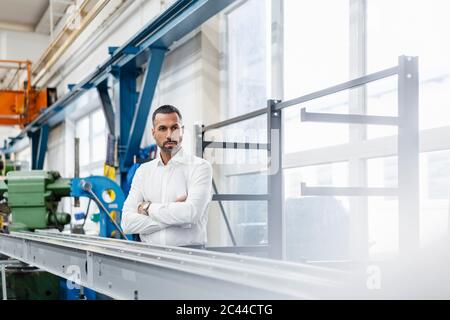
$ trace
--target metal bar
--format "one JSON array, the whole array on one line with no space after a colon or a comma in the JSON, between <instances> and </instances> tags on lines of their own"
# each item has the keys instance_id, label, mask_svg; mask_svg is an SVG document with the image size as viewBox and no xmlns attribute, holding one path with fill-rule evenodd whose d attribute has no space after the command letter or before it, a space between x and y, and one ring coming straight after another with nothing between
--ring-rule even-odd
<instances>
[{"instance_id":1,"label":"metal bar","mask_svg":"<svg viewBox=\"0 0 450 320\"><path fill-rule=\"evenodd\" d=\"M256 149L267 150L268 148L268 144L262 143L251 143L229 142L223 142L207 141L203 141L203 149L208 148L232 149Z\"/></svg>"},{"instance_id":2,"label":"metal bar","mask_svg":"<svg viewBox=\"0 0 450 320\"><path fill-rule=\"evenodd\" d=\"M19 235L26 234L35 237L46 237L46 235L64 240L77 240L84 244L90 243L106 245L119 250L132 248L140 252L145 251L151 252L157 255L166 254L187 254L196 260L200 259L204 261L209 259L213 259L223 264L231 262L232 264L237 262L245 264L245 268L251 268L256 269L262 267L272 269L274 268L282 272L290 273L301 269L303 273L313 274L318 277L327 278L327 270L312 268L308 265L288 262L283 262L281 266L279 261L270 259L261 259L253 257L218 253L213 253L206 250L193 250L182 247L177 247L157 245L151 245L141 242L127 241L111 238L107 238L95 236L91 236L82 234L63 234L58 232L45 230L36 230L35 233L26 232L18 233Z\"/></svg>"},{"instance_id":3,"label":"metal bar","mask_svg":"<svg viewBox=\"0 0 450 320\"><path fill-rule=\"evenodd\" d=\"M307 112L305 108L301 108L301 121L306 122L338 123L353 124L362 124L385 125L398 126L398 117L382 116L359 115L355 114L344 114L322 113L317 113Z\"/></svg>"},{"instance_id":4,"label":"metal bar","mask_svg":"<svg viewBox=\"0 0 450 320\"><path fill-rule=\"evenodd\" d=\"M108 92L108 89L107 80L106 80L102 82L97 86L97 91L99 95L101 102L102 107L108 128L110 133L114 135L115 133L115 118L114 111L112 103L112 101Z\"/></svg>"},{"instance_id":5,"label":"metal bar","mask_svg":"<svg viewBox=\"0 0 450 320\"><path fill-rule=\"evenodd\" d=\"M132 165L133 161L133 156L139 152L139 148L146 125L158 79L160 74L165 55L166 49L152 49L150 58L148 62L135 112L130 129L131 131L126 145L126 149L125 153L120 161L121 165L126 168Z\"/></svg>"},{"instance_id":6,"label":"metal bar","mask_svg":"<svg viewBox=\"0 0 450 320\"><path fill-rule=\"evenodd\" d=\"M8 235L0 233L0 252L72 281L74 274L79 277L78 285L89 288L116 299L227 299L312 298L338 296L347 277L346 273L324 268L238 255L183 248L146 245L125 241L104 238L99 240L89 237L62 235L23 233L13 233Z\"/></svg>"},{"instance_id":7,"label":"metal bar","mask_svg":"<svg viewBox=\"0 0 450 320\"><path fill-rule=\"evenodd\" d=\"M216 129L247 120L251 119L256 117L267 113L267 108L263 108L252 112L226 120L216 123L203 127L203 132L205 132L211 130Z\"/></svg>"},{"instance_id":8,"label":"metal bar","mask_svg":"<svg viewBox=\"0 0 450 320\"><path fill-rule=\"evenodd\" d=\"M137 96L136 81L137 71L135 67L127 67L121 68L119 76L118 87L119 96L116 114L116 129L119 133L117 134L119 147L118 151L118 155L120 166L120 170L122 174L122 182L123 182L128 171L123 160L128 146L132 123L133 123L137 106Z\"/></svg>"},{"instance_id":9,"label":"metal bar","mask_svg":"<svg viewBox=\"0 0 450 320\"><path fill-rule=\"evenodd\" d=\"M341 91L346 90L366 84L375 81L398 74L398 66L387 69L368 75L345 82L322 90L318 91L296 98L278 103L275 108L276 110L280 110L287 107L303 103L312 100L336 93Z\"/></svg>"},{"instance_id":10,"label":"metal bar","mask_svg":"<svg viewBox=\"0 0 450 320\"><path fill-rule=\"evenodd\" d=\"M269 195L265 194L215 194L211 197L213 201L265 201L269 199Z\"/></svg>"},{"instance_id":11,"label":"metal bar","mask_svg":"<svg viewBox=\"0 0 450 320\"><path fill-rule=\"evenodd\" d=\"M398 188L385 188L347 187L308 187L305 183L301 183L301 195L304 196L398 196Z\"/></svg>"},{"instance_id":12,"label":"metal bar","mask_svg":"<svg viewBox=\"0 0 450 320\"><path fill-rule=\"evenodd\" d=\"M203 126L201 125L196 124L195 126L194 124L195 138L195 143L196 141L195 149L195 153L197 157L203 158L203 146L202 148L203 142L203 132L202 130Z\"/></svg>"},{"instance_id":13,"label":"metal bar","mask_svg":"<svg viewBox=\"0 0 450 320\"><path fill-rule=\"evenodd\" d=\"M31 133L32 147L32 169L36 169L41 170L44 164L45 156L47 149L49 126L44 124L38 131Z\"/></svg>"},{"instance_id":14,"label":"metal bar","mask_svg":"<svg viewBox=\"0 0 450 320\"><path fill-rule=\"evenodd\" d=\"M6 266L5 264L1 264L1 270L2 288L2 292L3 300L7 300L7 295L6 278Z\"/></svg>"},{"instance_id":15,"label":"metal bar","mask_svg":"<svg viewBox=\"0 0 450 320\"><path fill-rule=\"evenodd\" d=\"M283 259L285 255L284 236L284 223L283 202L284 204L283 193L284 185L283 181L282 158L283 152L282 148L283 144L282 135L282 111L274 109L279 101L273 100L268 100L267 105L268 121L267 126L268 142L270 146L268 150L268 155L269 163L267 179L268 185L268 218L267 216L268 232L269 257L275 259Z\"/></svg>"},{"instance_id":16,"label":"metal bar","mask_svg":"<svg viewBox=\"0 0 450 320\"><path fill-rule=\"evenodd\" d=\"M229 234L232 242L234 247L237 243L235 239L234 235L224 208L222 202L223 201L218 201L219 203L219 207L221 211L223 217ZM212 184L214 193L217 195L218 193L217 187L213 177Z\"/></svg>"},{"instance_id":17,"label":"metal bar","mask_svg":"<svg viewBox=\"0 0 450 320\"><path fill-rule=\"evenodd\" d=\"M253 252L267 252L268 250L268 246L266 245L257 245L255 246L245 246L217 247L206 247L206 250L213 251L228 253L232 253Z\"/></svg>"},{"instance_id":18,"label":"metal bar","mask_svg":"<svg viewBox=\"0 0 450 320\"><path fill-rule=\"evenodd\" d=\"M80 142L80 138L76 137L74 139L74 176L75 178L79 178L80 176L80 155L79 150ZM74 207L80 207L80 198L78 197L74 197Z\"/></svg>"},{"instance_id":19,"label":"metal bar","mask_svg":"<svg viewBox=\"0 0 450 320\"><path fill-rule=\"evenodd\" d=\"M420 197L419 188L419 100L418 96L419 84L418 57L399 56L399 63L398 90L398 112L399 118L398 143L398 174L399 196L399 251L401 255L409 255L414 251L419 249L420 244L419 239L420 235L419 224L420 215L419 210L420 207L419 202Z\"/></svg>"},{"instance_id":20,"label":"metal bar","mask_svg":"<svg viewBox=\"0 0 450 320\"><path fill-rule=\"evenodd\" d=\"M41 127L39 134L38 154L37 159L36 169L43 169L45 157L47 150L48 141L49 129L49 125L45 125Z\"/></svg>"},{"instance_id":21,"label":"metal bar","mask_svg":"<svg viewBox=\"0 0 450 320\"><path fill-rule=\"evenodd\" d=\"M13 266L19 266L23 265L23 263L17 260L0 260L0 265Z\"/></svg>"},{"instance_id":22,"label":"metal bar","mask_svg":"<svg viewBox=\"0 0 450 320\"><path fill-rule=\"evenodd\" d=\"M99 199L96 194L92 191L92 186L90 182L83 180L81 180L80 185L81 183L81 188L85 191L90 194L91 198L94 200L98 207L100 207L109 218L118 231L125 240L129 240L125 234L121 228L115 220L111 215L111 214Z\"/></svg>"}]
</instances>

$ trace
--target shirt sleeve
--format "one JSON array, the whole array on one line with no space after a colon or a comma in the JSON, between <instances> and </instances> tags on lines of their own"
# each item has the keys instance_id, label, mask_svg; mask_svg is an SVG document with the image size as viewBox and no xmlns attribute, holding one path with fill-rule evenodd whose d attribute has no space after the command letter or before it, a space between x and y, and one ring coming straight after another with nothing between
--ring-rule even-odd
<instances>
[{"instance_id":1,"label":"shirt sleeve","mask_svg":"<svg viewBox=\"0 0 450 320\"><path fill-rule=\"evenodd\" d=\"M121 226L124 232L128 234L150 234L162 230L168 226L157 221L146 215L139 214L137 210L139 205L144 199L142 190L144 186L143 181L144 170L142 166L136 170L128 196L125 201L122 211L122 215Z\"/></svg>"},{"instance_id":2,"label":"shirt sleeve","mask_svg":"<svg viewBox=\"0 0 450 320\"><path fill-rule=\"evenodd\" d=\"M188 227L190 224L194 224L201 220L201 219L206 212L206 208L212 198L212 166L206 161L199 164L194 170L188 182L187 198L184 202L156 203L152 203L149 208L149 216L153 218L157 221L168 225Z\"/></svg>"}]
</instances>

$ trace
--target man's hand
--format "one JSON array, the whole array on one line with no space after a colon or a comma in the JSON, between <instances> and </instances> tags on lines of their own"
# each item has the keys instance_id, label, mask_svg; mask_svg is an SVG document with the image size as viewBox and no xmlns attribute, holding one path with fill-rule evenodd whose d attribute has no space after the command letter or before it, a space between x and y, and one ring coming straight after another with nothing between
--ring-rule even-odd
<instances>
[{"instance_id":1,"label":"man's hand","mask_svg":"<svg viewBox=\"0 0 450 320\"><path fill-rule=\"evenodd\" d=\"M141 202L138 207L138 213L141 214L149 216L148 215L148 210L151 204L150 200L145 202Z\"/></svg>"}]
</instances>

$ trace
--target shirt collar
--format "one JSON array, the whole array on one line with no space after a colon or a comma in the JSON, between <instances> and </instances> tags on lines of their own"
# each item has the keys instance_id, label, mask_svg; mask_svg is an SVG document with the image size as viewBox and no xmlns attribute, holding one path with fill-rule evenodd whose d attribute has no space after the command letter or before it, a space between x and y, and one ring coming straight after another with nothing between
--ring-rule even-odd
<instances>
[{"instance_id":1,"label":"shirt collar","mask_svg":"<svg viewBox=\"0 0 450 320\"><path fill-rule=\"evenodd\" d=\"M176 153L169 161L167 164L174 163L184 163L185 159L184 149L181 147L180 148ZM161 157L160 150L158 147L157 165L164 165L164 164Z\"/></svg>"}]
</instances>

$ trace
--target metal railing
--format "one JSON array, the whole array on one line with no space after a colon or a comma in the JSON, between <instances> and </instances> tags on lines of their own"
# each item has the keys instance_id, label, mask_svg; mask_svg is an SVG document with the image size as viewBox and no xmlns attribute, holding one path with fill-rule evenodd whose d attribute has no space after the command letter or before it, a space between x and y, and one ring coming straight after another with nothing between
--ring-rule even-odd
<instances>
[{"instance_id":1,"label":"metal railing","mask_svg":"<svg viewBox=\"0 0 450 320\"><path fill-rule=\"evenodd\" d=\"M364 76L321 90L299 97L285 101L268 100L267 107L230 119L206 126L196 126L196 133L197 142L196 149L197 156L202 157L206 148L233 149L252 149L267 150L268 158L268 193L261 195L253 195L219 194L216 187L213 200L218 201L233 243L236 247L236 242L221 201L258 201L265 200L268 204L268 251L271 258L282 258L284 250L283 223L283 214L282 139L282 109L365 85L369 83L393 76L397 76L398 82L398 117L351 114L315 113L307 112L305 107L301 109L301 122L341 123L352 124L394 126L398 126L398 188L338 187L314 187L308 186L304 183L300 184L301 194L311 196L398 196L399 206L399 245L400 251L406 253L419 246L419 146L418 101L419 78L418 57L400 56L397 66ZM221 128L267 114L267 130L268 144L228 142L205 141L204 136L207 131Z\"/></svg>"}]
</instances>

